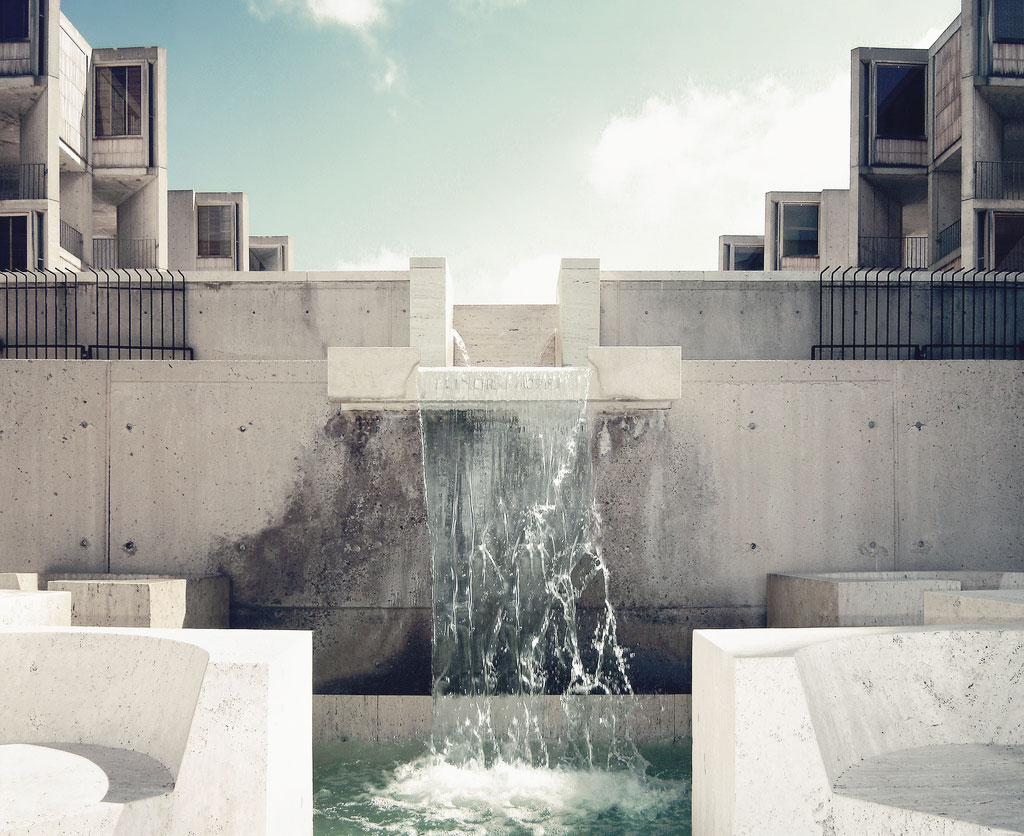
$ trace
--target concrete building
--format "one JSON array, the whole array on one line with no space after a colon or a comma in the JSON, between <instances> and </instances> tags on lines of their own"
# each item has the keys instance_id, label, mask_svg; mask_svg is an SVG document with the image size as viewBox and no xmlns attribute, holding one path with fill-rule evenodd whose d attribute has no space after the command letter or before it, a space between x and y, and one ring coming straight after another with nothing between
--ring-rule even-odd
<instances>
[{"instance_id":1,"label":"concrete building","mask_svg":"<svg viewBox=\"0 0 1024 836\"><path fill-rule=\"evenodd\" d=\"M1024 266L1024 17L1019 0L963 0L961 13L928 49L858 48L851 53L850 190L816 193L770 193L766 198L764 268L768 270L837 267L1018 271ZM722 236L719 246L721 270L752 269L742 258L736 265L737 236Z\"/></svg>"},{"instance_id":2,"label":"concrete building","mask_svg":"<svg viewBox=\"0 0 1024 836\"><path fill-rule=\"evenodd\" d=\"M59 0L4 0L0 12L0 195L0 270L157 268L249 270L247 202L244 195L199 194L184 191L176 207L187 203L187 195L193 195L192 218L172 220L169 239L166 101L166 52L158 47L94 49L61 11ZM290 269L291 239L257 242L256 262L260 269Z\"/></svg>"},{"instance_id":3,"label":"concrete building","mask_svg":"<svg viewBox=\"0 0 1024 836\"><path fill-rule=\"evenodd\" d=\"M166 57L161 48L93 49L60 11L59 0L13 0L4 3L0 27L0 112L4 115L0 145L0 266L4 269L75 269L85 265L158 267L166 265Z\"/></svg>"}]
</instances>

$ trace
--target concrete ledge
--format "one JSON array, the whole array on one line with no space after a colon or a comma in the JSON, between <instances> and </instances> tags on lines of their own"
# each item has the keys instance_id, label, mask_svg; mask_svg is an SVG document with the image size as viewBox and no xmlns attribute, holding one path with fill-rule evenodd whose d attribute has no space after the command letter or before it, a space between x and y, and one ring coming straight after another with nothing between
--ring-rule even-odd
<instances>
[{"instance_id":1,"label":"concrete ledge","mask_svg":"<svg viewBox=\"0 0 1024 836\"><path fill-rule=\"evenodd\" d=\"M72 626L180 628L227 628L230 622L229 613L230 581L226 576L194 576L186 578L169 578L149 576L109 575L103 576L68 577L47 581L47 589L68 592L72 597L71 622Z\"/></svg>"},{"instance_id":2,"label":"concrete ledge","mask_svg":"<svg viewBox=\"0 0 1024 836\"><path fill-rule=\"evenodd\" d=\"M963 589L1024 589L1024 572L960 571L874 572L779 574L768 574L768 626L789 628L924 625L924 595L930 592L954 592Z\"/></svg>"},{"instance_id":3,"label":"concrete ledge","mask_svg":"<svg viewBox=\"0 0 1024 836\"><path fill-rule=\"evenodd\" d=\"M70 626L72 615L72 596L66 592L48 592L44 591L0 589L0 626L28 627L33 626Z\"/></svg>"},{"instance_id":4,"label":"concrete ledge","mask_svg":"<svg viewBox=\"0 0 1024 836\"><path fill-rule=\"evenodd\" d=\"M588 399L592 401L630 402L637 404L678 400L681 396L681 378L682 370L681 351L678 346L662 347L638 346L597 346L589 348L588 355L591 372L591 385Z\"/></svg>"},{"instance_id":5,"label":"concrete ledge","mask_svg":"<svg viewBox=\"0 0 1024 836\"><path fill-rule=\"evenodd\" d=\"M990 624L1024 622L1024 590L1008 589L995 589L952 592L926 592L923 597L924 625L976 624Z\"/></svg>"},{"instance_id":6,"label":"concrete ledge","mask_svg":"<svg viewBox=\"0 0 1024 836\"><path fill-rule=\"evenodd\" d=\"M313 698L313 743L318 744L347 739L356 739L383 742L405 740L425 740L430 738L433 708L431 696L324 695L316 694ZM691 698L689 694L670 695L638 695L629 722L631 735L635 741L668 741L691 736ZM546 696L536 698L540 706L542 733L545 737L555 738L564 730L565 723L560 696ZM576 701L590 703L594 712L606 709L612 702L630 699L628 697L571 697Z\"/></svg>"},{"instance_id":7,"label":"concrete ledge","mask_svg":"<svg viewBox=\"0 0 1024 836\"><path fill-rule=\"evenodd\" d=\"M796 836L923 833L968 834L1021 833L1019 786L990 785L988 795L964 793L952 776L954 771L990 773L992 763L1009 760L1014 775L1024 762L1024 684L1018 676L1024 629L982 629L864 628L695 632L694 637L693 831L696 835L750 833ZM891 791L896 784L909 789L903 795ZM954 746L961 760L948 760ZM934 764L944 764L950 769L935 771Z\"/></svg>"},{"instance_id":8,"label":"concrete ledge","mask_svg":"<svg viewBox=\"0 0 1024 836\"><path fill-rule=\"evenodd\" d=\"M405 408L418 408L417 372L421 357L420 348L370 348L330 347L328 351L328 401L341 403L351 408L366 406Z\"/></svg>"}]
</instances>

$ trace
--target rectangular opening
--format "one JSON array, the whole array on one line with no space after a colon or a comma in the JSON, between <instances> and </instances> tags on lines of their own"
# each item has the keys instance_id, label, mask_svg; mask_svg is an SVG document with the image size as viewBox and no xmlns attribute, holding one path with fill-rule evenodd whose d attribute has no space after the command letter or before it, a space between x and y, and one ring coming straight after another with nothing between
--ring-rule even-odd
<instances>
[{"instance_id":1,"label":"rectangular opening","mask_svg":"<svg viewBox=\"0 0 1024 836\"><path fill-rule=\"evenodd\" d=\"M95 133L97 137L142 136L142 75L140 66L108 66L96 68L95 115Z\"/></svg>"},{"instance_id":2,"label":"rectangular opening","mask_svg":"<svg viewBox=\"0 0 1024 836\"><path fill-rule=\"evenodd\" d=\"M762 271L764 268L764 247L753 245L734 245L732 249L732 269L739 271Z\"/></svg>"},{"instance_id":3,"label":"rectangular opening","mask_svg":"<svg viewBox=\"0 0 1024 836\"><path fill-rule=\"evenodd\" d=\"M233 258L235 231L233 204L209 204L197 206L198 228L198 256L205 258Z\"/></svg>"},{"instance_id":4,"label":"rectangular opening","mask_svg":"<svg viewBox=\"0 0 1024 836\"><path fill-rule=\"evenodd\" d=\"M875 69L876 77L876 135L880 138L925 140L925 111L926 65L888 64L878 64Z\"/></svg>"},{"instance_id":5,"label":"rectangular opening","mask_svg":"<svg viewBox=\"0 0 1024 836\"><path fill-rule=\"evenodd\" d=\"M0 270L23 271L28 270L28 232L27 215L0 217Z\"/></svg>"},{"instance_id":6,"label":"rectangular opening","mask_svg":"<svg viewBox=\"0 0 1024 836\"><path fill-rule=\"evenodd\" d=\"M1024 6L1017 0L992 0L993 43L1010 43L1019 44L1024 43Z\"/></svg>"},{"instance_id":7,"label":"rectangular opening","mask_svg":"<svg viewBox=\"0 0 1024 836\"><path fill-rule=\"evenodd\" d=\"M0 0L0 42L7 43L28 41L29 37L29 25L28 0Z\"/></svg>"},{"instance_id":8,"label":"rectangular opening","mask_svg":"<svg viewBox=\"0 0 1024 836\"><path fill-rule=\"evenodd\" d=\"M782 257L818 257L818 238L819 204L786 203L781 205L782 241Z\"/></svg>"},{"instance_id":9,"label":"rectangular opening","mask_svg":"<svg viewBox=\"0 0 1024 836\"><path fill-rule=\"evenodd\" d=\"M1024 213L995 213L994 220L993 242L994 246L994 270L1018 272L1024 270Z\"/></svg>"}]
</instances>

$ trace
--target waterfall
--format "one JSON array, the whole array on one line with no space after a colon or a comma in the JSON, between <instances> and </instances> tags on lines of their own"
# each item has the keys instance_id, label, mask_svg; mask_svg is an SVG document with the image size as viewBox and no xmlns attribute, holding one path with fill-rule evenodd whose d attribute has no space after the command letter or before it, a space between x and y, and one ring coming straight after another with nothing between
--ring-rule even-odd
<instances>
[{"instance_id":1,"label":"waterfall","mask_svg":"<svg viewBox=\"0 0 1024 836\"><path fill-rule=\"evenodd\" d=\"M575 699L584 695L631 695L622 652L617 643L614 614L607 598L607 571L595 542L596 517L590 501L590 453L586 402L589 372L576 368L528 369L421 369L420 374L420 411L428 526L432 550L433 652L433 747L449 761L460 763L524 762L546 766L555 758L593 766L596 739L601 738L601 759L631 762L637 751L615 731L623 723L607 701ZM544 695L559 695L564 744L555 748L543 732L551 723Z\"/></svg>"}]
</instances>

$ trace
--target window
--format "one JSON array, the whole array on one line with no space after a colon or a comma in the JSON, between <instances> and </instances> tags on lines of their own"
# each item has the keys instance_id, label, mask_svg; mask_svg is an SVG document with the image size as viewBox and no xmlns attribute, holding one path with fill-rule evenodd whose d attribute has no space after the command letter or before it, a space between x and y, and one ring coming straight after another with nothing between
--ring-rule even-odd
<instances>
[{"instance_id":1,"label":"window","mask_svg":"<svg viewBox=\"0 0 1024 836\"><path fill-rule=\"evenodd\" d=\"M878 64L876 68L876 135L883 138L904 139L925 139L925 88L926 80L925 65Z\"/></svg>"},{"instance_id":2,"label":"window","mask_svg":"<svg viewBox=\"0 0 1024 836\"><path fill-rule=\"evenodd\" d=\"M97 137L142 136L142 87L140 66L112 66L96 68L96 81L95 130Z\"/></svg>"},{"instance_id":3,"label":"window","mask_svg":"<svg viewBox=\"0 0 1024 836\"><path fill-rule=\"evenodd\" d=\"M27 216L21 216L12 216L0 217L0 270L28 270L28 231Z\"/></svg>"},{"instance_id":4,"label":"window","mask_svg":"<svg viewBox=\"0 0 1024 836\"><path fill-rule=\"evenodd\" d=\"M819 204L800 204L782 204L782 244L781 251L783 257L818 257L818 226Z\"/></svg>"},{"instance_id":5,"label":"window","mask_svg":"<svg viewBox=\"0 0 1024 836\"><path fill-rule=\"evenodd\" d=\"M29 40L29 29L28 0L0 0L0 42L6 43L24 41Z\"/></svg>"},{"instance_id":6,"label":"window","mask_svg":"<svg viewBox=\"0 0 1024 836\"><path fill-rule=\"evenodd\" d=\"M198 256L213 258L233 258L235 238L234 204L216 204L197 206L198 226Z\"/></svg>"},{"instance_id":7,"label":"window","mask_svg":"<svg viewBox=\"0 0 1024 836\"><path fill-rule=\"evenodd\" d=\"M764 269L764 250L763 246L744 245L734 245L733 250L733 270L744 271L760 271Z\"/></svg>"},{"instance_id":8,"label":"window","mask_svg":"<svg viewBox=\"0 0 1024 836\"><path fill-rule=\"evenodd\" d=\"M993 41L997 43L1024 43L1024 8L1018 0L993 0L992 11L993 35Z\"/></svg>"},{"instance_id":9,"label":"window","mask_svg":"<svg viewBox=\"0 0 1024 836\"><path fill-rule=\"evenodd\" d=\"M1024 214L996 213L994 217L994 270L1020 272L1024 269Z\"/></svg>"}]
</instances>

